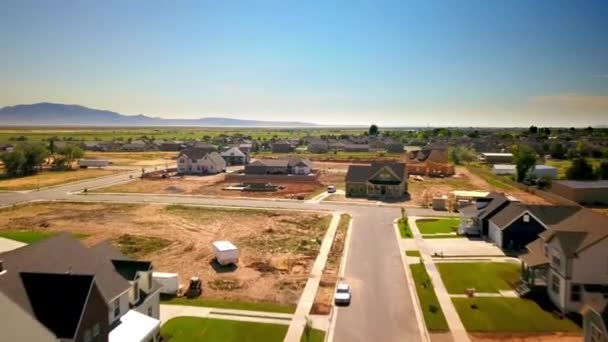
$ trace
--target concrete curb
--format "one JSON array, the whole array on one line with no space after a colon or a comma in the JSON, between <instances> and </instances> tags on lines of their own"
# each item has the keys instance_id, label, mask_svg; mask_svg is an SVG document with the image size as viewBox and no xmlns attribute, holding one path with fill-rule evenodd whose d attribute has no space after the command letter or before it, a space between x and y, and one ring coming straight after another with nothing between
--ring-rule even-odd
<instances>
[{"instance_id":1,"label":"concrete curb","mask_svg":"<svg viewBox=\"0 0 608 342\"><path fill-rule=\"evenodd\" d=\"M344 248L339 270L338 276L341 280L344 276L346 262L348 254L350 247L350 240L353 223L354 219L351 214L347 214L351 217L349 223L344 243L345 248ZM333 306L329 316L330 325L325 337L325 342L333 342L335 329L335 326L337 319L338 312L335 306Z\"/></svg>"},{"instance_id":2,"label":"concrete curb","mask_svg":"<svg viewBox=\"0 0 608 342\"><path fill-rule=\"evenodd\" d=\"M400 249L400 255L406 275L410 295L416 305L415 310L415 314L420 333L421 341L430 342L430 336L428 331L423 317L421 304L415 287L415 283L404 251ZM398 222L400 218L396 218L393 223L394 227L394 231L398 240L402 239L399 230Z\"/></svg>"}]
</instances>

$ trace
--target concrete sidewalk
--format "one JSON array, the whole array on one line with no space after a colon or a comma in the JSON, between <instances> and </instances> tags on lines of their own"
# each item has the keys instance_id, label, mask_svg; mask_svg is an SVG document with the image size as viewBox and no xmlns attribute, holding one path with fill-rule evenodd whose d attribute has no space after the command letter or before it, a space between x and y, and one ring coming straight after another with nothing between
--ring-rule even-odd
<instances>
[{"instance_id":1,"label":"concrete sidewalk","mask_svg":"<svg viewBox=\"0 0 608 342\"><path fill-rule=\"evenodd\" d=\"M22 247L26 245L26 243L21 242L6 238L0 237L0 253L11 251L18 248Z\"/></svg>"},{"instance_id":2,"label":"concrete sidewalk","mask_svg":"<svg viewBox=\"0 0 608 342\"><path fill-rule=\"evenodd\" d=\"M410 216L408 219L408 223L419 248L420 254L433 285L435 292L445 317L454 341L463 342L471 341L454 306L450 295L447 291L437 268L436 267L428 248L416 224L416 220L422 217Z\"/></svg>"},{"instance_id":3,"label":"concrete sidewalk","mask_svg":"<svg viewBox=\"0 0 608 342\"><path fill-rule=\"evenodd\" d=\"M318 289L322 273L336 233L341 213L333 213L332 220L324 238L318 255L311 271L303 292L297 306L296 311L290 325L284 341L289 342L295 342L299 341L303 332L307 317L311 309Z\"/></svg>"},{"instance_id":4,"label":"concrete sidewalk","mask_svg":"<svg viewBox=\"0 0 608 342\"><path fill-rule=\"evenodd\" d=\"M206 307L182 305L178 305L160 304L160 320L162 325L173 318L180 317L196 317L251 322L267 324L272 324L289 325L294 315L287 313L278 313L259 311L242 310ZM327 331L329 323L327 315L311 315L310 317L313 323L313 327L316 329Z\"/></svg>"}]
</instances>

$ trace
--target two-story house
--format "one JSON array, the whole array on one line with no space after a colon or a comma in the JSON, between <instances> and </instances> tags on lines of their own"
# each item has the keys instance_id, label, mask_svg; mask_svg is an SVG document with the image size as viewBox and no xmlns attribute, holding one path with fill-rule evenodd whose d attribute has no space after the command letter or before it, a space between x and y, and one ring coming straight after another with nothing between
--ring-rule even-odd
<instances>
[{"instance_id":1,"label":"two-story house","mask_svg":"<svg viewBox=\"0 0 608 342\"><path fill-rule=\"evenodd\" d=\"M221 157L225 160L227 165L244 165L249 163L250 157L249 153L243 152L240 148L236 147L231 147L226 150L220 153Z\"/></svg>"},{"instance_id":2,"label":"two-story house","mask_svg":"<svg viewBox=\"0 0 608 342\"><path fill-rule=\"evenodd\" d=\"M178 173L183 174L215 174L223 172L226 170L226 161L218 152L208 152L204 149L192 147L181 151L177 159Z\"/></svg>"},{"instance_id":3,"label":"two-story house","mask_svg":"<svg viewBox=\"0 0 608 342\"><path fill-rule=\"evenodd\" d=\"M68 234L60 234L51 238L0 254L2 269L0 273L0 292L4 293L8 299L49 329L57 339L72 341L119 341L126 336L135 341L157 341L160 327L159 297L161 285L152 280L152 265L148 262L134 261L125 256L107 242L88 248ZM82 322L75 329L64 327L62 322L67 322L71 319ZM43 304L32 304L39 300ZM55 320L62 320L58 324Z\"/></svg>"},{"instance_id":4,"label":"two-story house","mask_svg":"<svg viewBox=\"0 0 608 342\"><path fill-rule=\"evenodd\" d=\"M552 218L552 222L544 221L548 229L540 234L539 238L527 246L528 252L520 257L524 264L524 272L523 279L530 286L534 286L539 281L547 286L547 293L552 302L564 313L580 311L586 303L599 294L608 298L608 217L588 209L583 208L570 214Z\"/></svg>"}]
</instances>

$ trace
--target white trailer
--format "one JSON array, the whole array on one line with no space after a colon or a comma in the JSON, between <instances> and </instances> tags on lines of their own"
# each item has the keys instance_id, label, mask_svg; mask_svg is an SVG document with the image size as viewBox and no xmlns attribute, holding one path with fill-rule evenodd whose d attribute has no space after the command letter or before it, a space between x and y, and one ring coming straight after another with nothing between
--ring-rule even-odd
<instances>
[{"instance_id":1,"label":"white trailer","mask_svg":"<svg viewBox=\"0 0 608 342\"><path fill-rule=\"evenodd\" d=\"M230 264L237 264L239 256L239 252L238 248L228 241L216 241L212 243L215 257L218 263L223 266Z\"/></svg>"},{"instance_id":2,"label":"white trailer","mask_svg":"<svg viewBox=\"0 0 608 342\"><path fill-rule=\"evenodd\" d=\"M173 295L177 295L179 287L178 280L178 275L179 274L175 273L153 272L153 279L157 281L161 286L160 293L165 294Z\"/></svg>"},{"instance_id":3,"label":"white trailer","mask_svg":"<svg viewBox=\"0 0 608 342\"><path fill-rule=\"evenodd\" d=\"M103 159L81 159L77 162L80 168L97 167L101 168L102 167L106 167L110 164L109 160Z\"/></svg>"}]
</instances>

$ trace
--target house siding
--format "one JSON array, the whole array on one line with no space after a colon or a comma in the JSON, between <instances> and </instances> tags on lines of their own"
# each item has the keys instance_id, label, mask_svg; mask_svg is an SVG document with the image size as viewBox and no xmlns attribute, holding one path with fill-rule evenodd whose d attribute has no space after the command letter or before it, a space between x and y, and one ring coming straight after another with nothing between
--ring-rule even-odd
<instances>
[{"instance_id":1,"label":"house siding","mask_svg":"<svg viewBox=\"0 0 608 342\"><path fill-rule=\"evenodd\" d=\"M108 303L107 302L108 307L109 319L110 323L114 322L123 315L127 313L129 311L130 307L130 302L129 291L127 290L118 297L120 310L119 314L115 316L114 313L114 300L113 300Z\"/></svg>"},{"instance_id":2,"label":"house siding","mask_svg":"<svg viewBox=\"0 0 608 342\"><path fill-rule=\"evenodd\" d=\"M539 234L543 232L546 228L530 215L529 218L529 222L525 222L523 215L510 225L502 230L502 243L501 248L506 249L511 247L514 249L523 249L528 244L537 239Z\"/></svg>"},{"instance_id":3,"label":"house siding","mask_svg":"<svg viewBox=\"0 0 608 342\"><path fill-rule=\"evenodd\" d=\"M93 333L93 329L96 324L99 324L99 336L93 337L92 341L99 342L104 342L108 341L108 335L110 330L109 325L108 317L105 313L108 311L108 306L96 285L92 287L92 288L77 331L74 341L78 342L85 341L85 332Z\"/></svg>"},{"instance_id":4,"label":"house siding","mask_svg":"<svg viewBox=\"0 0 608 342\"><path fill-rule=\"evenodd\" d=\"M591 338L591 334L593 330L593 326L598 329L602 332L602 338L601 342L608 342L608 332L604 323L600 315L593 310L589 310L583 317L583 327L584 331L583 342L592 342Z\"/></svg>"},{"instance_id":5,"label":"house siding","mask_svg":"<svg viewBox=\"0 0 608 342\"><path fill-rule=\"evenodd\" d=\"M488 222L488 238L492 241L493 241L495 245L502 249L503 248L502 237L502 233L501 229L492 222Z\"/></svg>"}]
</instances>

